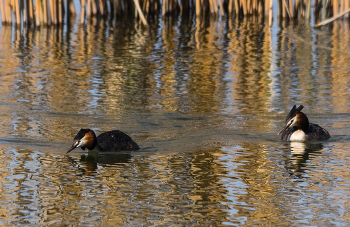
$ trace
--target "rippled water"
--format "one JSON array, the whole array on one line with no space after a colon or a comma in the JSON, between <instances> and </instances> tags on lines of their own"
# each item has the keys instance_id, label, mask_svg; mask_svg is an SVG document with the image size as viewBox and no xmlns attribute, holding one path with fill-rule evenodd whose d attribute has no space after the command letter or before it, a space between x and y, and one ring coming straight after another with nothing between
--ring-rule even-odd
<instances>
[{"instance_id":1,"label":"rippled water","mask_svg":"<svg viewBox=\"0 0 350 227\"><path fill-rule=\"evenodd\" d=\"M0 124L0 189L1 225L47 225L102 226L128 225L221 226L231 225L302 226L347 226L350 220L349 149L350 92L349 23L338 22L331 26L317 29L301 24L274 23L272 27L255 18L241 21L212 17L206 20L179 17L156 20L147 28L132 23L93 21L85 25L77 25L63 29L19 30L2 26L0 36ZM136 152L90 154L78 149L65 156L74 136L81 128L91 128L99 132L116 129L126 132L140 145L141 150ZM276 134L282 127L286 115L293 104L303 104L310 120L328 129L332 137L329 141L316 143L297 143L283 142Z\"/></svg>"}]
</instances>

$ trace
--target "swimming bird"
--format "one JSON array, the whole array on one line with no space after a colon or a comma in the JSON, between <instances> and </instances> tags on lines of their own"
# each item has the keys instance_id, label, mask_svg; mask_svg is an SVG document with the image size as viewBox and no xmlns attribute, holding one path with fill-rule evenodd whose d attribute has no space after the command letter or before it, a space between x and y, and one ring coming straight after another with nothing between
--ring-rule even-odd
<instances>
[{"instance_id":1,"label":"swimming bird","mask_svg":"<svg viewBox=\"0 0 350 227\"><path fill-rule=\"evenodd\" d=\"M282 134L280 139L287 141L313 141L326 140L330 138L330 135L327 130L323 128L317 124L310 123L306 115L302 112L303 106L301 105L297 108L295 104L289 113L286 118L285 125L282 129L278 134Z\"/></svg>"},{"instance_id":2,"label":"swimming bird","mask_svg":"<svg viewBox=\"0 0 350 227\"><path fill-rule=\"evenodd\" d=\"M139 150L139 147L136 142L133 141L130 136L118 130L114 130L103 133L97 136L93 130L89 129L81 129L75 137L73 141L73 146L66 152L68 153L75 149L75 148L79 147L84 151L86 147L88 150L107 151L126 151Z\"/></svg>"}]
</instances>

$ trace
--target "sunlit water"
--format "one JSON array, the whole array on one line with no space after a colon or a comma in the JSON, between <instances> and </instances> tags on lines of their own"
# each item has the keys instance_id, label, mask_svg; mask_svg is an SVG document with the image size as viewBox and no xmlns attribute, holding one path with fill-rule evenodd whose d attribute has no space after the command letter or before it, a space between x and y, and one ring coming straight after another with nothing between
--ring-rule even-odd
<instances>
[{"instance_id":1,"label":"sunlit water","mask_svg":"<svg viewBox=\"0 0 350 227\"><path fill-rule=\"evenodd\" d=\"M67 29L18 30L2 26L0 36L0 199L1 225L141 226L157 225L166 226L244 225L287 226L347 226L350 220L349 139L350 102L349 25L342 22L317 30L307 25L276 23L271 28L257 19L240 21L213 17L205 21L179 18L156 20L147 28L131 23L94 21L85 25L76 25ZM65 154L79 128L92 128L98 133L114 129L125 131L140 145L142 150L135 152L92 154L77 149L69 155ZM328 141L317 143L293 143L281 141L277 133L281 128L287 113L294 104L303 104L311 122L317 123L326 128L333 137Z\"/></svg>"}]
</instances>

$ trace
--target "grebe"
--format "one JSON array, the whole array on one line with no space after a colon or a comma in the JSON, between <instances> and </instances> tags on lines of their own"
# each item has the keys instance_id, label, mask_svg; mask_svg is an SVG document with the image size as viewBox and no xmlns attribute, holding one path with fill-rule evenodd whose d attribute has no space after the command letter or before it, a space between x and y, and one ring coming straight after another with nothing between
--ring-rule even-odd
<instances>
[{"instance_id":1,"label":"grebe","mask_svg":"<svg viewBox=\"0 0 350 227\"><path fill-rule=\"evenodd\" d=\"M68 153L80 146L83 151L86 147L88 150L107 151L124 151L139 150L139 146L132 140L130 136L118 130L114 130L103 133L96 137L96 135L94 131L90 129L81 129L75 137L73 141L73 146L66 152Z\"/></svg>"},{"instance_id":2,"label":"grebe","mask_svg":"<svg viewBox=\"0 0 350 227\"><path fill-rule=\"evenodd\" d=\"M329 132L317 124L309 123L307 116L303 112L299 112L304 108L301 104L297 109L295 104L286 118L286 124L278 134L282 134L281 139L287 141L313 141L326 140L330 138Z\"/></svg>"}]
</instances>

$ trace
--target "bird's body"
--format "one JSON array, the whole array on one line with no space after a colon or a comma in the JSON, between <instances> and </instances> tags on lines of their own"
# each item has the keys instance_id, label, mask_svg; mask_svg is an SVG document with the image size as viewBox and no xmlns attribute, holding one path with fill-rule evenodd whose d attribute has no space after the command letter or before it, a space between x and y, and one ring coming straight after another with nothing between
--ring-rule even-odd
<instances>
[{"instance_id":1,"label":"bird's body","mask_svg":"<svg viewBox=\"0 0 350 227\"><path fill-rule=\"evenodd\" d=\"M139 147L136 142L133 141L130 136L118 130L112 130L114 131L109 131L101 134L97 136L97 149L100 151L118 151L122 150L126 151L133 150L139 150Z\"/></svg>"},{"instance_id":2,"label":"bird's body","mask_svg":"<svg viewBox=\"0 0 350 227\"><path fill-rule=\"evenodd\" d=\"M130 136L118 130L114 130L103 133L97 136L96 135L93 130L89 129L81 129L75 137L73 141L73 145L68 151L67 153L71 152L74 148L81 147L84 151L86 147L90 152L91 150L104 151L124 151L139 150L139 147L136 142L133 141Z\"/></svg>"},{"instance_id":3,"label":"bird's body","mask_svg":"<svg viewBox=\"0 0 350 227\"><path fill-rule=\"evenodd\" d=\"M328 131L317 124L309 123L307 116L303 112L299 112L304 108L301 104L297 109L294 105L286 119L286 124L278 134L281 134L281 139L287 141L313 141L326 140L330 138Z\"/></svg>"},{"instance_id":4,"label":"bird's body","mask_svg":"<svg viewBox=\"0 0 350 227\"><path fill-rule=\"evenodd\" d=\"M308 131L304 132L304 131L300 129L296 129L292 127L287 130L283 133L282 134L281 139L287 141L313 141L326 140L330 138L330 136L327 130L323 129L322 127L317 124L309 123Z\"/></svg>"}]
</instances>

